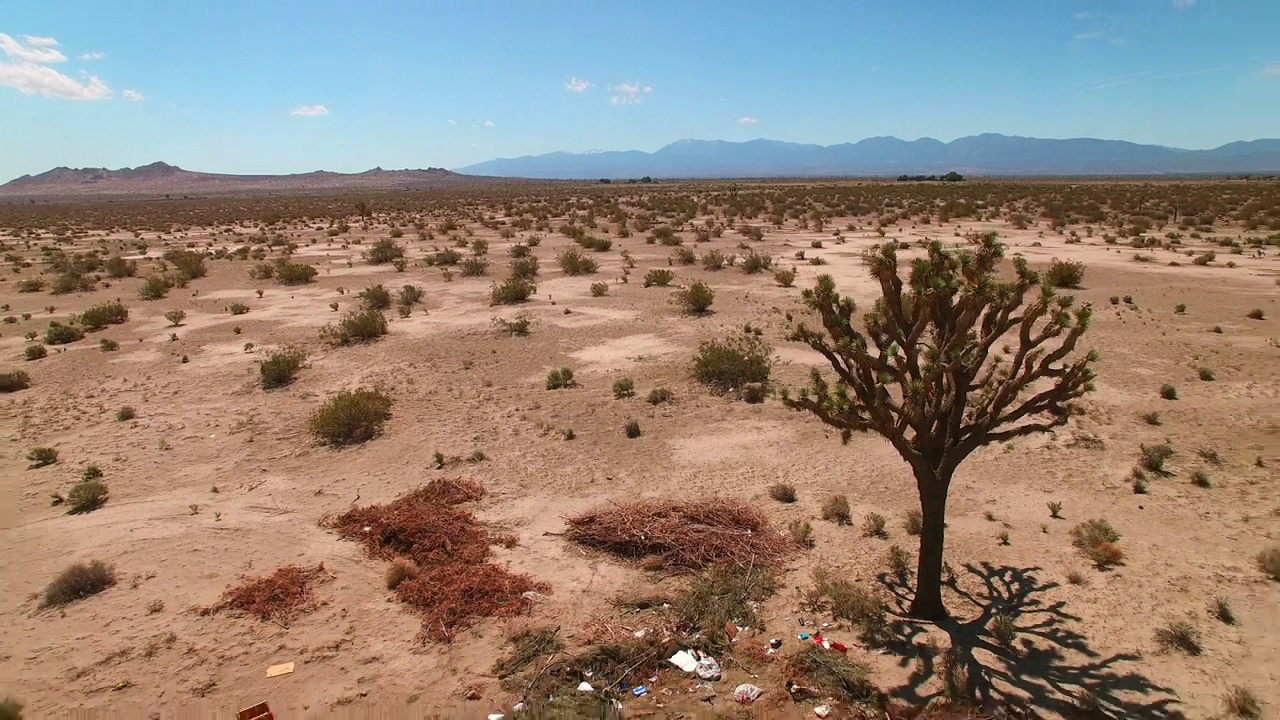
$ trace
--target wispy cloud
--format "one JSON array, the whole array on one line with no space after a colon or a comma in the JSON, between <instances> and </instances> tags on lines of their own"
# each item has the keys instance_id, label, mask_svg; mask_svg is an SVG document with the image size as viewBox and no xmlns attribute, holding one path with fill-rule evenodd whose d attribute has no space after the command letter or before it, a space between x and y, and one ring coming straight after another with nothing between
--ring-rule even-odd
<instances>
[{"instance_id":1,"label":"wispy cloud","mask_svg":"<svg viewBox=\"0 0 1280 720\"><path fill-rule=\"evenodd\" d=\"M307 117L318 116L323 116L329 114L327 107L323 105L308 105L295 108L291 113L292 116L303 116Z\"/></svg>"},{"instance_id":2,"label":"wispy cloud","mask_svg":"<svg viewBox=\"0 0 1280 720\"><path fill-rule=\"evenodd\" d=\"M25 36L20 41L4 33L0 33L0 51L4 52L7 57L14 61L44 64L62 62L67 60L66 56L55 48L57 42L52 38Z\"/></svg>"},{"instance_id":3,"label":"wispy cloud","mask_svg":"<svg viewBox=\"0 0 1280 720\"><path fill-rule=\"evenodd\" d=\"M94 75L82 74L82 80L77 80L60 72L47 65L66 61L66 56L56 49L57 42L54 38L23 35L21 41L0 32L0 49L5 59L0 61L0 86L10 87L24 94L78 100L97 100L111 98L111 90L103 81Z\"/></svg>"},{"instance_id":4,"label":"wispy cloud","mask_svg":"<svg viewBox=\"0 0 1280 720\"><path fill-rule=\"evenodd\" d=\"M457 126L458 124L456 120L451 118L446 121L452 126Z\"/></svg>"},{"instance_id":5,"label":"wispy cloud","mask_svg":"<svg viewBox=\"0 0 1280 720\"><path fill-rule=\"evenodd\" d=\"M100 60L105 57L105 53L101 51L94 51L79 55L77 59L84 60Z\"/></svg>"},{"instance_id":6,"label":"wispy cloud","mask_svg":"<svg viewBox=\"0 0 1280 720\"><path fill-rule=\"evenodd\" d=\"M490 128L495 127L495 123L491 120L487 120L484 122L484 126Z\"/></svg>"},{"instance_id":7,"label":"wispy cloud","mask_svg":"<svg viewBox=\"0 0 1280 720\"><path fill-rule=\"evenodd\" d=\"M1260 77L1268 79L1280 79L1280 62L1268 62L1263 67L1260 73Z\"/></svg>"},{"instance_id":8,"label":"wispy cloud","mask_svg":"<svg viewBox=\"0 0 1280 720\"><path fill-rule=\"evenodd\" d=\"M592 86L590 82L580 79L575 76L566 81L564 84L565 89L570 92L579 93L584 92Z\"/></svg>"},{"instance_id":9,"label":"wispy cloud","mask_svg":"<svg viewBox=\"0 0 1280 720\"><path fill-rule=\"evenodd\" d=\"M127 101L138 102L142 101L145 99L142 93L131 89L125 89L122 93L122 98Z\"/></svg>"},{"instance_id":10,"label":"wispy cloud","mask_svg":"<svg viewBox=\"0 0 1280 720\"><path fill-rule=\"evenodd\" d=\"M737 124L742 125L753 125L759 122L757 118L750 116L743 116L737 120Z\"/></svg>"},{"instance_id":11,"label":"wispy cloud","mask_svg":"<svg viewBox=\"0 0 1280 720\"><path fill-rule=\"evenodd\" d=\"M1182 78L1227 71L1233 69L1234 66L1220 66L1175 73L1156 74L1152 71L1144 71L1102 79L1093 84L1083 88L1084 91L1091 91L1111 87L1141 82Z\"/></svg>"},{"instance_id":12,"label":"wispy cloud","mask_svg":"<svg viewBox=\"0 0 1280 720\"><path fill-rule=\"evenodd\" d=\"M1074 34L1073 38L1077 40L1092 40L1104 38L1108 36L1108 31L1099 30L1097 31L1093 31Z\"/></svg>"},{"instance_id":13,"label":"wispy cloud","mask_svg":"<svg viewBox=\"0 0 1280 720\"><path fill-rule=\"evenodd\" d=\"M609 86L609 90L613 93L610 98L610 104L615 105L628 105L639 104L643 102L643 96L653 92L653 85L643 84L639 82L625 82Z\"/></svg>"},{"instance_id":14,"label":"wispy cloud","mask_svg":"<svg viewBox=\"0 0 1280 720\"><path fill-rule=\"evenodd\" d=\"M1073 18L1078 21L1088 20L1097 17L1096 13L1089 11L1081 11L1073 14Z\"/></svg>"},{"instance_id":15,"label":"wispy cloud","mask_svg":"<svg viewBox=\"0 0 1280 720\"><path fill-rule=\"evenodd\" d=\"M1180 10L1188 8L1192 6L1196 5L1197 0L1172 0L1172 6L1176 9Z\"/></svg>"}]
</instances>

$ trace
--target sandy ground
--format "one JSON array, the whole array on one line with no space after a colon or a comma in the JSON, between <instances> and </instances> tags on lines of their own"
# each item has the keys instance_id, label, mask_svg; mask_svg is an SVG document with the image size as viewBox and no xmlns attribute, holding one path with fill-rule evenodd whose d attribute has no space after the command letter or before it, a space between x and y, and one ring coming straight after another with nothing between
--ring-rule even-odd
<instances>
[{"instance_id":1,"label":"sandy ground","mask_svg":"<svg viewBox=\"0 0 1280 720\"><path fill-rule=\"evenodd\" d=\"M76 297L15 293L13 277L0 287L0 299L33 319L0 327L3 366L30 372L32 388L0 397L0 627L0 694L15 694L36 717L88 709L228 712L267 699L283 718L380 709L394 716L429 710L476 717L509 702L490 671L507 634L527 623L559 624L576 643L589 640L585 619L608 610L607 599L652 582L642 570L568 546L559 536L565 516L606 500L729 495L761 505L780 526L795 517L812 520L818 545L789 564L784 589L763 608L769 633L796 640L799 596L815 566L872 584L891 543L915 549L900 523L916 502L909 470L885 441L864 435L843 448L832 431L773 400L755 406L712 396L691 381L690 360L699 342L757 323L777 351L776 383L799 384L816 355L783 339L784 315L820 271L869 306L873 292L857 254L880 239L869 232L846 232L847 243L789 226L755 246L789 266L797 249L830 262L818 268L797 260L796 288L778 288L770 275L676 266L679 284L702 278L716 289L714 314L699 319L679 315L666 289L641 287L644 270L666 264L669 248L616 237L596 276L565 277L553 258L572 241L550 233L535 251L542 262L538 298L521 308L488 307L489 278L442 279L439 270L414 264L404 273L360 263L358 245L344 250L317 231L303 231L301 257L322 267L316 283L296 289L247 279L250 262L208 261L209 275L157 302L139 301L136 278ZM960 232L993 228L1034 263L1076 257L1089 265L1080 298L1098 309L1086 343L1102 352L1086 413L1065 430L982 450L962 466L950 491L947 557L981 604L988 591L1020 578L1038 608L1023 608L1024 640L1050 652L1015 668L1003 686L1034 697L1073 693L1112 674L1127 702L1203 718L1221 711L1221 695L1234 684L1251 687L1273 713L1280 705L1280 587L1255 568L1254 554L1280 537L1276 256L1222 255L1212 267L1167 266L1174 253L1155 249L1152 264L1094 238L1073 246L1044 229L963 223ZM494 548L498 561L550 583L554 591L528 618L483 621L450 646L420 645L416 618L391 599L382 582L385 566L317 524L327 514L390 499L439 476L474 478L490 491L477 510L483 520L518 536L516 548ZM320 561L337 577L316 589L323 605L286 628L248 618L198 613L244 575ZM408 283L424 287L427 302L374 345L330 350L316 332L357 300L336 290ZM338 451L316 446L305 430L308 414L338 389L384 386L397 400L384 435L362 446ZM130 308L130 319L34 362L22 362L23 333L117 296ZM114 563L122 578L117 587L61 610L37 610L36 594L68 563L91 558ZM1111 572L1096 571L1070 546L1069 528L1087 518L1106 518L1120 531L1127 562ZM936 692L938 680L915 681L916 661L857 647L851 654L872 666L876 684L910 700ZM74 517L49 504L90 462L103 468L112 498L97 512ZM257 387L257 359L284 343L304 346L312 358L294 385L271 393ZM1148 495L1134 495L1126 478L1143 442L1173 445L1172 477L1153 480ZM1204 635L1202 656L1163 652L1153 638L1157 626L1188 618ZM820 502L833 492L849 495L856 523L844 528L818 520ZM535 319L529 338L499 336L490 321L521 312ZM548 368L572 366L581 387L549 393L542 386ZM864 538L857 526L868 511L889 517L890 540ZM59 449L59 464L27 470L26 451L40 444ZM494 276L501 274L511 242L475 225L490 242ZM1241 621L1228 627L1207 613L1214 596L1228 597ZM798 486L799 503L780 506L765 491L781 479ZM481 449L486 461L431 469L434 451L461 457ZM614 400L610 384L623 373L635 378L639 398ZM939 227L899 225L890 238L938 237ZM659 384L675 391L675 403L654 407L641 398ZM730 690L746 673L730 670L718 708L731 713ZM622 248L639 261L629 284L620 284ZM777 698L783 678L773 671L754 680ZM1189 475L1203 466L1213 475L1209 490L1192 486ZM297 662L294 674L267 679L269 664ZM1226 464L1207 468L1196 449L1215 448ZM176 307L188 313L182 326L170 329L162 314ZM953 594L948 605L963 618L979 611ZM742 238L728 234L706 246L731 252ZM1179 400L1162 401L1156 392L1165 381L1178 386ZM765 715L797 715L805 711L774 701ZM633 417L645 434L628 441L621 427ZM607 297L591 297L588 288L597 279L611 283ZM422 258L426 244L405 236L411 259ZM120 341L118 353L99 352L101 336ZM1150 427L1138 415L1159 410L1164 424ZM1063 520L1049 519L1050 500L1063 502ZM116 410L136 407L136 420L116 422ZM224 307L237 300L251 307L235 318ZM1135 306L1109 304L1111 295L1133 295ZM1216 382L1197 380L1201 365L1215 369ZM1245 319L1254 306L1267 310L1264 322ZM1067 583L1071 570L1083 572L1087 584Z\"/></svg>"}]
</instances>

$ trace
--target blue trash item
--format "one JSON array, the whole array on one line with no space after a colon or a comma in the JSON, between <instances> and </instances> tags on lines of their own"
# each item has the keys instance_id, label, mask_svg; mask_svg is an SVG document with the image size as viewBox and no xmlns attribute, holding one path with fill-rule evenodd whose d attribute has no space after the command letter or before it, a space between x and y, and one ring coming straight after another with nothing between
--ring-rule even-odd
<instances>
[{"instance_id":1,"label":"blue trash item","mask_svg":"<svg viewBox=\"0 0 1280 720\"><path fill-rule=\"evenodd\" d=\"M648 693L648 689L644 685L640 685L632 688L631 693L636 697L640 697L645 695Z\"/></svg>"},{"instance_id":2,"label":"blue trash item","mask_svg":"<svg viewBox=\"0 0 1280 720\"><path fill-rule=\"evenodd\" d=\"M800 633L798 637L801 640L808 640L811 636L807 633Z\"/></svg>"}]
</instances>

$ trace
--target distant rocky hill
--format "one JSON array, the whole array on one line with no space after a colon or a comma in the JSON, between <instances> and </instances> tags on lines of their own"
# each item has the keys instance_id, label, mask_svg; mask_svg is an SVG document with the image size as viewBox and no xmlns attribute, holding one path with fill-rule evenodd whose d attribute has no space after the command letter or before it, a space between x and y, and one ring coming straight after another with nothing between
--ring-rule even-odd
<instances>
[{"instance_id":1,"label":"distant rocky hill","mask_svg":"<svg viewBox=\"0 0 1280 720\"><path fill-rule=\"evenodd\" d=\"M36 175L24 175L0 186L0 198L99 196L196 196L250 192L299 192L333 190L385 190L447 187L510 181L468 176L438 168L395 170L373 169L365 172L348 174L323 171L288 175L240 175L194 172L161 162L138 167L113 170L98 168L77 169L61 167Z\"/></svg>"},{"instance_id":2,"label":"distant rocky hill","mask_svg":"<svg viewBox=\"0 0 1280 720\"><path fill-rule=\"evenodd\" d=\"M907 141L892 137L879 137L831 146L809 145L761 139L747 142L680 140L651 153L632 151L576 153L564 152L487 161L457 169L461 172L491 176L556 179L641 178L775 177L941 175L953 170L967 176L1050 176L1280 173L1280 139L1235 142L1210 150L1190 150L1099 139L1045 139L985 134L960 138L948 143L929 138Z\"/></svg>"}]
</instances>

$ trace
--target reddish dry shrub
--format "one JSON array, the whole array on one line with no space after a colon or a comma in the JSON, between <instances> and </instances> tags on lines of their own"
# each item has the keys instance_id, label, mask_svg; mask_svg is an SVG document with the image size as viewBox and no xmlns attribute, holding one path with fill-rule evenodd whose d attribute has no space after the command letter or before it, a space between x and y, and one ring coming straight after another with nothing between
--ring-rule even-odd
<instances>
[{"instance_id":1,"label":"reddish dry shrub","mask_svg":"<svg viewBox=\"0 0 1280 720\"><path fill-rule=\"evenodd\" d=\"M291 565L278 568L270 577L246 578L244 585L226 590L219 603L210 609L215 612L230 608L255 616L261 619L286 624L299 615L315 608L315 601L311 586L314 581L331 577L322 563L313 568L303 568Z\"/></svg>"},{"instance_id":2,"label":"reddish dry shrub","mask_svg":"<svg viewBox=\"0 0 1280 720\"><path fill-rule=\"evenodd\" d=\"M470 512L455 506L483 498L483 488L473 481L438 479L390 503L354 509L327 522L342 538L361 542L370 556L395 560L387 575L387 588L395 590L398 598L419 612L423 621L422 639L449 642L459 631L472 625L478 618L515 615L528 609L532 602L522 596L527 591L549 592L549 587L527 576L514 574L489 562L491 546L508 538L488 532Z\"/></svg>"},{"instance_id":3,"label":"reddish dry shrub","mask_svg":"<svg viewBox=\"0 0 1280 720\"><path fill-rule=\"evenodd\" d=\"M750 566L774 566L794 550L793 543L771 528L764 513L759 509L731 499L710 499L692 502L646 501L610 505L592 510L568 520L566 536L571 541L626 558L644 559L645 568L700 569L715 565Z\"/></svg>"}]
</instances>

